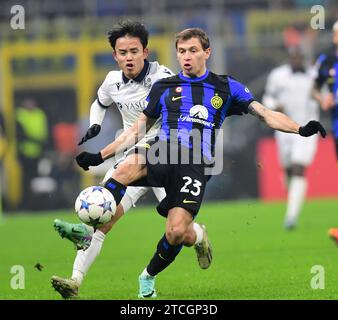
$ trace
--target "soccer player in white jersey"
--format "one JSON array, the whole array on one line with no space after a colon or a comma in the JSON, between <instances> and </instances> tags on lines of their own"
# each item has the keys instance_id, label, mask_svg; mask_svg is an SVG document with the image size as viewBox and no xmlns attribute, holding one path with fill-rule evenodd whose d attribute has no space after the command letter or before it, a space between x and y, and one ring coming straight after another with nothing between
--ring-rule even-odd
<instances>
[{"instance_id":1,"label":"soccer player in white jersey","mask_svg":"<svg viewBox=\"0 0 338 320\"><path fill-rule=\"evenodd\" d=\"M273 69L268 78L263 102L269 108L282 112L299 123L307 122L312 119L318 120L319 116L319 109L317 104L311 97L311 93L314 77L312 68L305 68L303 53L297 48L291 48L289 51L289 63ZM275 137L277 142L280 161L285 171L286 178L285 181L288 186L288 194L286 214L284 225L286 229L291 230L296 226L297 219L300 213L306 194L307 187L306 170L313 160L317 147L318 134L307 138L297 135L291 135L276 130Z\"/></svg>"},{"instance_id":2,"label":"soccer player in white jersey","mask_svg":"<svg viewBox=\"0 0 338 320\"><path fill-rule=\"evenodd\" d=\"M113 50L113 56L121 70L109 72L106 78L98 91L97 98L92 105L90 111L90 126L87 132L79 144L83 143L99 134L106 109L112 105L117 106L122 116L124 130L131 127L146 107L146 98L155 81L174 75L171 71L157 62L147 62L148 52L147 46L148 40L148 32L143 24L136 22L126 21L118 24L109 33L109 41ZM65 237L74 242L78 250L74 263L72 275L70 279L53 276L51 280L53 287L60 293L63 298L77 298L79 288L88 270L100 252L105 236L120 217L132 207L149 188L143 187L128 187L125 194L121 198L115 214L110 222L94 231L93 229L83 224L72 224L56 219L54 222L54 226L61 236ZM194 237L195 248L200 266L204 269L208 267L211 261L210 247L205 227L192 222L188 238ZM160 125L160 118L147 133L143 140L137 143L136 148L146 148L147 142L155 137ZM166 195L163 188L151 188L160 203ZM104 184L111 176L116 167L116 165L107 172L103 182ZM133 158L127 154L122 161L133 161L128 159Z\"/></svg>"}]
</instances>

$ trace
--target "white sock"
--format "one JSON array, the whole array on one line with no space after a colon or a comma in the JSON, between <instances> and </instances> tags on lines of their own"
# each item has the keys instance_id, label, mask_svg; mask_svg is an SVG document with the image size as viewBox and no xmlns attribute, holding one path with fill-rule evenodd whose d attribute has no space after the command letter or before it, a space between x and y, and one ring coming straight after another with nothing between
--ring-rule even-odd
<instances>
[{"instance_id":1,"label":"white sock","mask_svg":"<svg viewBox=\"0 0 338 320\"><path fill-rule=\"evenodd\" d=\"M288 191L288 197L287 206L286 221L290 223L296 223L298 217L303 204L306 193L307 185L307 181L305 177L296 176L292 177L291 177L289 186Z\"/></svg>"},{"instance_id":2,"label":"white sock","mask_svg":"<svg viewBox=\"0 0 338 320\"><path fill-rule=\"evenodd\" d=\"M194 222L193 224L193 228L196 234L196 239L195 244L197 244L201 242L203 238L203 229L199 224Z\"/></svg>"},{"instance_id":3,"label":"white sock","mask_svg":"<svg viewBox=\"0 0 338 320\"><path fill-rule=\"evenodd\" d=\"M153 277L147 272L147 268L145 268L141 274L141 277Z\"/></svg>"},{"instance_id":4,"label":"white sock","mask_svg":"<svg viewBox=\"0 0 338 320\"><path fill-rule=\"evenodd\" d=\"M92 264L101 251L102 245L105 238L105 234L97 229L93 235L91 243L87 250L83 251L84 250L78 250L78 252L74 262L73 269L72 279L76 280L81 286L84 277Z\"/></svg>"},{"instance_id":5,"label":"white sock","mask_svg":"<svg viewBox=\"0 0 338 320\"><path fill-rule=\"evenodd\" d=\"M77 250L77 254L75 260L74 260L72 277L71 278L75 280L80 286L81 284L84 276L83 272L80 271L85 257L85 251L81 250Z\"/></svg>"}]
</instances>

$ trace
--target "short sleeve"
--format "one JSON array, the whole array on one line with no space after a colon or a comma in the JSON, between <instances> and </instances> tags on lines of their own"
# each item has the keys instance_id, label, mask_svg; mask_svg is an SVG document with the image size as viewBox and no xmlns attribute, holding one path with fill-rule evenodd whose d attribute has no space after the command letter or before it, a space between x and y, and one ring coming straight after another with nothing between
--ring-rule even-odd
<instances>
[{"instance_id":1,"label":"short sleeve","mask_svg":"<svg viewBox=\"0 0 338 320\"><path fill-rule=\"evenodd\" d=\"M109 91L108 74L107 77L99 88L97 92L97 100L100 106L104 108L108 108L113 102L113 100Z\"/></svg>"},{"instance_id":2,"label":"short sleeve","mask_svg":"<svg viewBox=\"0 0 338 320\"><path fill-rule=\"evenodd\" d=\"M328 76L326 68L324 66L324 61L326 60L326 56L327 55L324 54L320 55L315 64L317 72L315 80L316 86L319 88L321 88L326 81Z\"/></svg>"},{"instance_id":3,"label":"short sleeve","mask_svg":"<svg viewBox=\"0 0 338 320\"><path fill-rule=\"evenodd\" d=\"M157 81L152 87L146 99L148 103L148 104L144 111L143 112L147 117L152 118L159 118L161 114L161 110L162 108L161 103L161 99L163 94L165 90L165 88L162 82L161 81Z\"/></svg>"},{"instance_id":4,"label":"short sleeve","mask_svg":"<svg viewBox=\"0 0 338 320\"><path fill-rule=\"evenodd\" d=\"M254 102L254 98L253 96L247 87L246 87L241 83L234 79L230 77L228 77L231 96L231 104L228 110L228 116L231 115L241 115L244 113L248 113L248 107L253 100Z\"/></svg>"}]
</instances>

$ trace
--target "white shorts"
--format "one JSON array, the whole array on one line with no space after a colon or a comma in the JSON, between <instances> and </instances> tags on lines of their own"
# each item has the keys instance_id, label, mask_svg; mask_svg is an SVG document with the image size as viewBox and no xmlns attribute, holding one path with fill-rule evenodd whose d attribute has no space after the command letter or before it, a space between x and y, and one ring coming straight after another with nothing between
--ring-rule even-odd
<instances>
[{"instance_id":1,"label":"white shorts","mask_svg":"<svg viewBox=\"0 0 338 320\"><path fill-rule=\"evenodd\" d=\"M131 207L135 207L138 200L139 199L147 192L151 189L152 189L158 201L160 202L166 197L166 193L164 188L158 187L146 187L132 186L128 186L125 194L121 201L122 207L123 205L124 212L127 212ZM111 179L112 174L116 169L119 163L120 163L126 158L124 157L123 157L110 168L106 173L101 183L103 185L110 177Z\"/></svg>"},{"instance_id":2,"label":"white shorts","mask_svg":"<svg viewBox=\"0 0 338 320\"><path fill-rule=\"evenodd\" d=\"M312 162L314 158L317 148L318 134L308 137L303 137L297 134L293 134L276 131L275 135L278 147L278 152L280 161L283 167L287 168L294 164L299 164L305 166L309 166Z\"/></svg>"}]
</instances>

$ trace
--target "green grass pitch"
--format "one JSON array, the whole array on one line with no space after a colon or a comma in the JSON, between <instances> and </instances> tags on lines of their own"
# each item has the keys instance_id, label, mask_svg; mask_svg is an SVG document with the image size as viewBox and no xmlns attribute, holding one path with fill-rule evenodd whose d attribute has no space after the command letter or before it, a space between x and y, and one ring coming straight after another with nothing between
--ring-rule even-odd
<instances>
[{"instance_id":1,"label":"green grass pitch","mask_svg":"<svg viewBox=\"0 0 338 320\"><path fill-rule=\"evenodd\" d=\"M214 260L210 268L206 270L199 269L194 250L190 248L184 248L173 264L157 277L156 283L159 299L338 299L338 248L326 233L329 227L338 226L338 200L319 200L306 202L297 230L287 232L282 227L285 203L236 202L220 203L204 203L196 221L207 223L210 239L213 245ZM55 212L46 214L4 216L4 220L0 225L0 299L60 299L59 295L51 288L50 279L51 275L70 276L76 251L68 240L60 238L53 228L53 218L59 218L74 222L78 221L76 215L70 212ZM95 262L84 281L80 293L80 299L137 299L138 283L138 276L152 256L158 241L164 232L165 220L155 213L155 206L134 208L119 222L107 237L100 255ZM11 268L15 265L23 265L25 273L25 289L11 289L11 281L18 274L11 274ZM324 289L311 289L311 279L319 274L311 272L311 268L317 264L324 268ZM38 262L43 266L41 271L34 267Z\"/></svg>"}]
</instances>

